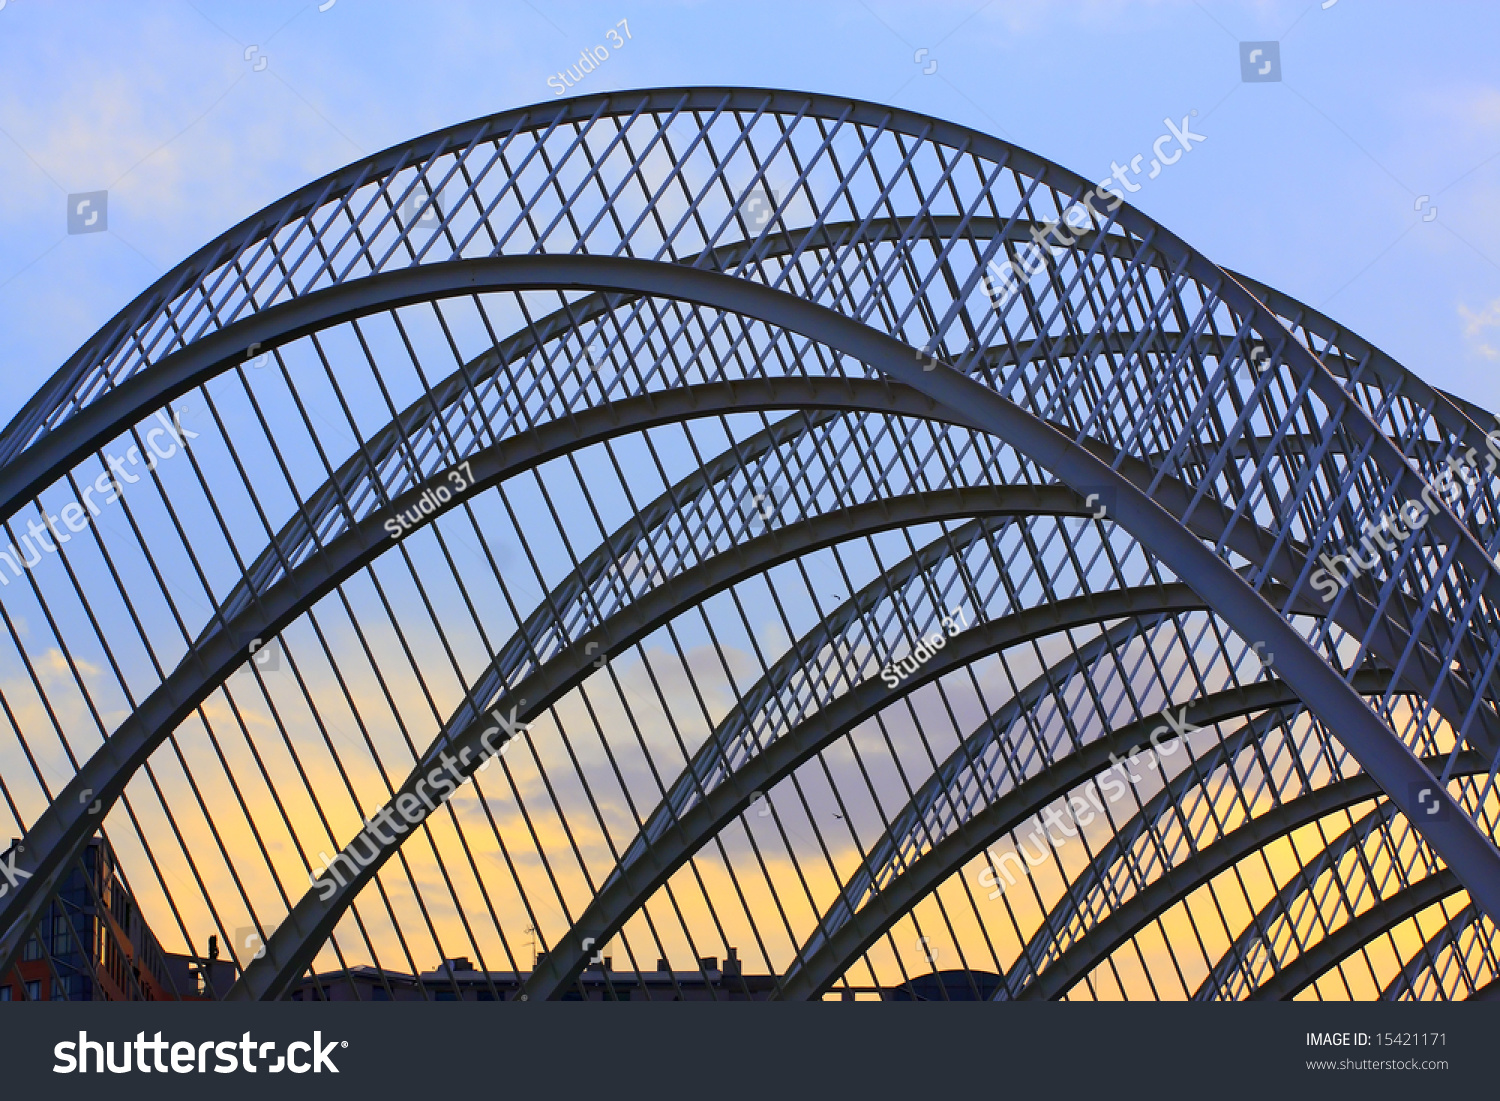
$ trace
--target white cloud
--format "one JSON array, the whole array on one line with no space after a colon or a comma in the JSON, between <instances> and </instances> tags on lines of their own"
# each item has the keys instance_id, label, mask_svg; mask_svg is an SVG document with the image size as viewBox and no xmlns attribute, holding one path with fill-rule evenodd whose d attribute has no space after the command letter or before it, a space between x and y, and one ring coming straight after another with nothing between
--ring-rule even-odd
<instances>
[{"instance_id":1,"label":"white cloud","mask_svg":"<svg viewBox=\"0 0 1500 1101\"><path fill-rule=\"evenodd\" d=\"M1500 350L1485 337L1488 330L1500 329L1500 297L1477 311L1472 310L1462 302L1458 306L1458 314L1464 321L1463 332L1470 349L1484 358L1493 360L1500 359Z\"/></svg>"}]
</instances>

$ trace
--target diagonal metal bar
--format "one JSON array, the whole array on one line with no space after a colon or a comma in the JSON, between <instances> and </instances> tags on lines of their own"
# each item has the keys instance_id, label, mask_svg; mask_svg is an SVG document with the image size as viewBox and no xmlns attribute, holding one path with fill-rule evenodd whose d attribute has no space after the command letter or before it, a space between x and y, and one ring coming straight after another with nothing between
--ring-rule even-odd
<instances>
[{"instance_id":1,"label":"diagonal metal bar","mask_svg":"<svg viewBox=\"0 0 1500 1101\"><path fill-rule=\"evenodd\" d=\"M1112 757L1148 742L1150 733L1161 728L1166 718L1164 711L1115 728L1002 794L936 842L878 891L870 891L864 905L840 921L848 905L847 895L828 913L783 979L783 997L816 999L867 949L918 902L995 840L1035 815L1063 795L1113 766ZM1265 720L1282 721L1284 711L1302 704L1283 682L1268 681L1215 694L1191 703L1182 715L1186 725L1205 726L1246 714L1269 710ZM1236 737L1219 744L1207 760L1217 760L1232 752L1228 747L1244 740ZM1196 771L1191 769L1177 780L1181 787L1196 782ZM1162 740L1165 745L1176 737L1172 734Z\"/></svg>"},{"instance_id":2,"label":"diagonal metal bar","mask_svg":"<svg viewBox=\"0 0 1500 1101\"><path fill-rule=\"evenodd\" d=\"M1250 995L1250 1000L1290 1000L1347 957L1376 938L1442 900L1463 891L1462 884L1450 870L1441 870L1427 876L1378 903L1308 949Z\"/></svg>"},{"instance_id":3,"label":"diagonal metal bar","mask_svg":"<svg viewBox=\"0 0 1500 1101\"><path fill-rule=\"evenodd\" d=\"M1018 995L1019 1000L1049 1000L1059 998L1146 924L1240 860L1277 839L1338 810L1382 797L1382 790L1367 776L1362 775L1331 783L1254 818L1151 883L1078 940ZM1469 775L1488 772L1488 765L1471 752L1463 756L1456 774ZM1446 757L1428 758L1429 767Z\"/></svg>"}]
</instances>

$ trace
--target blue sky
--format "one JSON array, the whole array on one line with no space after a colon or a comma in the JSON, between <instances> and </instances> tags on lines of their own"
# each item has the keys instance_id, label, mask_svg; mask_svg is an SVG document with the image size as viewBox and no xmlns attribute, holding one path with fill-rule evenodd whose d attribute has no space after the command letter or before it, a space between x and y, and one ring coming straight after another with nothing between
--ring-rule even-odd
<instances>
[{"instance_id":1,"label":"blue sky","mask_svg":"<svg viewBox=\"0 0 1500 1101\"><path fill-rule=\"evenodd\" d=\"M1265 281L1332 315L1429 381L1491 408L1500 408L1500 215L1500 4L1292 0L1081 0L1075 3L957 0L796 3L590 3L337 0L326 11L305 0L135 2L0 0L0 420L6 420L75 348L146 286L205 241L314 177L421 132L557 96L546 81L625 18L631 38L583 81L577 91L687 84L771 86L813 90L899 105L992 132L1097 180L1151 148L1165 121L1190 115L1203 144L1128 198L1219 264ZM108 233L67 235L66 195L108 188ZM1240 41L1279 41L1282 81L1247 84L1240 78Z\"/></svg>"}]
</instances>

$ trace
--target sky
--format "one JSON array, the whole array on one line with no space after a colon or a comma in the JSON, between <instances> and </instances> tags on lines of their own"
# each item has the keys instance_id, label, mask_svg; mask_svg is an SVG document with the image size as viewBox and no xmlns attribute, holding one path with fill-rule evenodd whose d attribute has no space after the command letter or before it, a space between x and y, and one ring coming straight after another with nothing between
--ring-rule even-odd
<instances>
[{"instance_id":1,"label":"sky","mask_svg":"<svg viewBox=\"0 0 1500 1101\"><path fill-rule=\"evenodd\" d=\"M1206 140L1128 199L1219 264L1268 283L1332 316L1434 384L1490 408L1500 408L1500 78L1500 4L1448 0L1423 5L1369 0L1083 0L1067 3L953 0L741 4L462 2L156 0L123 4L89 0L0 0L0 402L5 422L94 330L199 245L313 178L418 134L483 115L558 98L548 79L623 23L630 37L578 85L578 92L700 84L795 88L891 104L989 131L1095 180L1126 164L1184 116ZM107 190L106 233L67 233L68 195ZM1243 81L1240 42L1277 43L1280 80Z\"/></svg>"}]
</instances>

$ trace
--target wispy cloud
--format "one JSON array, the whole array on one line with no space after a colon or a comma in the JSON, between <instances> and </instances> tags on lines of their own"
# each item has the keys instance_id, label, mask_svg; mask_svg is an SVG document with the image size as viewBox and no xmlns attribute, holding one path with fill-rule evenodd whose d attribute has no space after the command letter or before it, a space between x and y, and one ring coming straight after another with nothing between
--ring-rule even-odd
<instances>
[{"instance_id":1,"label":"wispy cloud","mask_svg":"<svg viewBox=\"0 0 1500 1101\"><path fill-rule=\"evenodd\" d=\"M1486 335L1490 330L1500 329L1500 298L1496 298L1487 305L1476 311L1461 303L1457 306L1458 314L1464 320L1463 333L1470 349L1482 357L1493 360L1500 359L1500 352Z\"/></svg>"}]
</instances>

